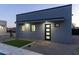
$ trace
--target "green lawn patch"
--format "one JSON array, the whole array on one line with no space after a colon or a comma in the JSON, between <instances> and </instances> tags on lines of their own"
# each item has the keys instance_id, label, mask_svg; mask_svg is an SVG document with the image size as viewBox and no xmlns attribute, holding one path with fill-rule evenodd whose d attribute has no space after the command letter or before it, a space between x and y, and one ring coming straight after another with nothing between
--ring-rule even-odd
<instances>
[{"instance_id":1,"label":"green lawn patch","mask_svg":"<svg viewBox=\"0 0 79 59\"><path fill-rule=\"evenodd\" d=\"M30 43L32 43L32 41L23 40L15 39L16 40L12 40L4 42L3 43L14 46L19 47L21 47Z\"/></svg>"}]
</instances>

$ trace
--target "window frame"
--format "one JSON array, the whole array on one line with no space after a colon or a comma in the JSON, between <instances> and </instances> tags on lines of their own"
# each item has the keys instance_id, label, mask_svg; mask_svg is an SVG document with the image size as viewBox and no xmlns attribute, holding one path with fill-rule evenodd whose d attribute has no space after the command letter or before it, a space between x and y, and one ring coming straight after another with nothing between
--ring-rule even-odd
<instances>
[{"instance_id":1,"label":"window frame","mask_svg":"<svg viewBox=\"0 0 79 59\"><path fill-rule=\"evenodd\" d=\"M34 24L32 24L30 26L30 30L31 32L35 32L36 31L36 25ZM35 26L34 29L35 27L35 31L31 30L33 29L32 26L34 25Z\"/></svg>"}]
</instances>

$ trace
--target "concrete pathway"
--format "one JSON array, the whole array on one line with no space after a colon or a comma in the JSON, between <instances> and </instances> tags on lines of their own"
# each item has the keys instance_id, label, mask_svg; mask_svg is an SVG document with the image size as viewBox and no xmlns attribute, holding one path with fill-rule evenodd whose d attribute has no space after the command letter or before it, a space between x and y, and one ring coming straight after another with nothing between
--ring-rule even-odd
<instances>
[{"instance_id":1,"label":"concrete pathway","mask_svg":"<svg viewBox=\"0 0 79 59\"><path fill-rule=\"evenodd\" d=\"M41 55L40 53L32 52L34 51L27 50L20 48L19 48L12 46L1 43L0 44L0 52L5 54L8 55Z\"/></svg>"}]
</instances>

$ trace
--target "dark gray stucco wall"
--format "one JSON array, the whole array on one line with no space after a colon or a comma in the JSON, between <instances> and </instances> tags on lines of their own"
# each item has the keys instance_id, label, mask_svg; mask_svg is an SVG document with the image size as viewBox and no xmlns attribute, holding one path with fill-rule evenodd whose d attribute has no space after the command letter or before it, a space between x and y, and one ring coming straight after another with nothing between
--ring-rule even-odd
<instances>
[{"instance_id":1,"label":"dark gray stucco wall","mask_svg":"<svg viewBox=\"0 0 79 59\"><path fill-rule=\"evenodd\" d=\"M17 33L17 37L29 39L36 40L41 40L42 39L43 41L44 36L43 23L38 23L40 24L35 24L36 28L36 31L35 32L31 32L30 29L28 31L24 31L24 32L20 30L21 28L22 27L18 25ZM29 27L31 25L30 23Z\"/></svg>"},{"instance_id":2,"label":"dark gray stucco wall","mask_svg":"<svg viewBox=\"0 0 79 59\"><path fill-rule=\"evenodd\" d=\"M52 24L52 28L50 29L52 29L51 33L52 39L51 41L54 41L66 43L71 43L72 41L71 35L72 37L71 30L71 26L72 12L72 5L68 5L66 6L60 7L48 9L47 10L43 10L34 12L26 13L17 15L16 18L16 36L19 37L26 37L28 39L34 39L41 40L39 39L44 40L44 23L38 24L36 26L37 30L36 28L36 32L29 32L31 31L24 32L20 31L19 21L26 21L27 23L27 20L34 20L47 19L50 20L47 18L52 18L53 21L53 18L58 18L63 17L64 18L64 22L62 23L61 24L61 28L56 28L54 27L52 22L48 22Z\"/></svg>"}]
</instances>

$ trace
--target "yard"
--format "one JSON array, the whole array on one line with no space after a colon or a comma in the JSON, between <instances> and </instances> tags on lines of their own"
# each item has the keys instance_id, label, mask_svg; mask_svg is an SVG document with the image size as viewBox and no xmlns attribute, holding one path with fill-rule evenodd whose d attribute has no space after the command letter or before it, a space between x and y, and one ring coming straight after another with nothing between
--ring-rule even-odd
<instances>
[{"instance_id":1,"label":"yard","mask_svg":"<svg viewBox=\"0 0 79 59\"><path fill-rule=\"evenodd\" d=\"M23 40L15 39L13 40L11 40L3 42L4 43L10 45L17 47L21 47L30 43L32 43L32 41Z\"/></svg>"}]
</instances>

